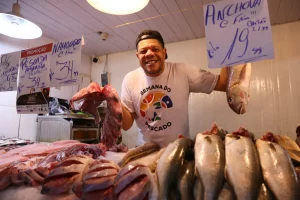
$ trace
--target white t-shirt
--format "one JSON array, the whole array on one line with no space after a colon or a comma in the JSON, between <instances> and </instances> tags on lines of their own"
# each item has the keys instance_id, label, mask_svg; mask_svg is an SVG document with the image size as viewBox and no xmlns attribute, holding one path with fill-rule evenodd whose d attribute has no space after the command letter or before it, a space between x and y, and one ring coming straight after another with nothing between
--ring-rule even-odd
<instances>
[{"instance_id":1,"label":"white t-shirt","mask_svg":"<svg viewBox=\"0 0 300 200\"><path fill-rule=\"evenodd\" d=\"M121 95L121 100L124 106L128 108L129 112L135 112L137 115L136 122L139 132L138 145L151 141L159 144L165 146L177 139L179 134L189 137L188 106L189 93L194 92L210 94L214 89L219 76L201 69L195 66L181 63L173 63L165 62L165 67L163 73L156 77L150 77L146 75L141 67L128 73L123 80Z\"/></svg>"}]
</instances>

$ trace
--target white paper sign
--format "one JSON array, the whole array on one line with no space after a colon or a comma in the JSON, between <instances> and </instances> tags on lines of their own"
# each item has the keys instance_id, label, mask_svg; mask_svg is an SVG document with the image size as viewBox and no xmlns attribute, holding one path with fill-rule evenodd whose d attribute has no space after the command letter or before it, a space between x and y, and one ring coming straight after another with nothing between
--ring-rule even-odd
<instances>
[{"instance_id":1,"label":"white paper sign","mask_svg":"<svg viewBox=\"0 0 300 200\"><path fill-rule=\"evenodd\" d=\"M267 0L224 0L216 3L204 5L204 19L208 59L208 68L216 68L235 65L249 62L253 62L261 60L274 58L274 52L271 28L269 16L269 13Z\"/></svg>"},{"instance_id":2,"label":"white paper sign","mask_svg":"<svg viewBox=\"0 0 300 200\"><path fill-rule=\"evenodd\" d=\"M17 101L17 112L22 114L29 113L48 113L48 108L47 99L44 94L44 93L48 94L47 89L50 85L50 80L49 76L50 70L50 58L52 50L52 43L46 45L22 51L21 56L19 69L18 76Z\"/></svg>"},{"instance_id":3,"label":"white paper sign","mask_svg":"<svg viewBox=\"0 0 300 200\"><path fill-rule=\"evenodd\" d=\"M79 85L79 71L81 64L81 50L82 36L66 40L57 42L53 44L53 47L51 61L51 70L50 75L51 83L51 87L56 87L70 85Z\"/></svg>"},{"instance_id":4,"label":"white paper sign","mask_svg":"<svg viewBox=\"0 0 300 200\"><path fill-rule=\"evenodd\" d=\"M16 91L17 89L17 79L19 63L20 56L21 52L19 51L17 52L15 52L1 55L0 61L0 92L7 91Z\"/></svg>"}]
</instances>

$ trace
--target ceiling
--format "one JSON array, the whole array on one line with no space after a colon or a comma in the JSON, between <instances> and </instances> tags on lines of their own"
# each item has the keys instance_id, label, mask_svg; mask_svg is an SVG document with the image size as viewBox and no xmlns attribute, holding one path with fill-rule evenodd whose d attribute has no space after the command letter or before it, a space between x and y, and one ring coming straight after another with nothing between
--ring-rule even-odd
<instances>
[{"instance_id":1,"label":"ceiling","mask_svg":"<svg viewBox=\"0 0 300 200\"><path fill-rule=\"evenodd\" d=\"M161 32L166 43L168 43L201 38L205 36L203 21L203 4L219 1L217 0L150 0L150 3L142 10L134 14L119 16L102 13L92 7L84 0L18 0L21 7L21 14L26 18L40 26L43 31L43 35L57 41L65 39L74 36L83 35L85 40L86 45L84 45L82 50L85 54L90 55L94 54L99 56L112 53L135 49L135 41L138 34L145 29L155 29ZM296 21L300 19L300 0L268 0L271 24L274 25L292 22ZM0 12L10 12L13 4L17 0L0 0ZM102 41L98 33L99 31L106 32L109 34L107 41Z\"/></svg>"}]
</instances>

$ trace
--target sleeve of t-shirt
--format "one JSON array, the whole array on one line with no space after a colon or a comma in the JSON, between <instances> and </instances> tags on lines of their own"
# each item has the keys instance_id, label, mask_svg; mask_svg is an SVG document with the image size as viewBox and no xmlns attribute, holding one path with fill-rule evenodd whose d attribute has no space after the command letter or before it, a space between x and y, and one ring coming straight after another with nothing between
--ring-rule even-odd
<instances>
[{"instance_id":1,"label":"sleeve of t-shirt","mask_svg":"<svg viewBox=\"0 0 300 200\"><path fill-rule=\"evenodd\" d=\"M210 94L214 89L218 80L218 75L212 73L203 69L197 67L193 65L187 64L185 64L185 67L188 81L189 85L190 92Z\"/></svg>"},{"instance_id":2,"label":"sleeve of t-shirt","mask_svg":"<svg viewBox=\"0 0 300 200\"><path fill-rule=\"evenodd\" d=\"M128 109L128 111L132 113L135 112L132 98L132 94L131 90L132 86L132 82L131 75L127 73L123 80L122 84L121 97L121 101L124 106Z\"/></svg>"}]
</instances>

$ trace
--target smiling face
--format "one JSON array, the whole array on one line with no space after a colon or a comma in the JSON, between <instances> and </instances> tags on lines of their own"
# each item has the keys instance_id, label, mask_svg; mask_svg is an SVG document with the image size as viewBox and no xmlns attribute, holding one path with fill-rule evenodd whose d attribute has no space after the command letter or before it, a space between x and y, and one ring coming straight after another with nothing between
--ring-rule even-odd
<instances>
[{"instance_id":1,"label":"smiling face","mask_svg":"<svg viewBox=\"0 0 300 200\"><path fill-rule=\"evenodd\" d=\"M139 60L141 66L146 74L146 75L154 77L159 75L163 72L164 66L164 62L166 54L166 48L163 48L161 44L158 40L154 39L146 39L139 42L137 52L136 54Z\"/></svg>"}]
</instances>

